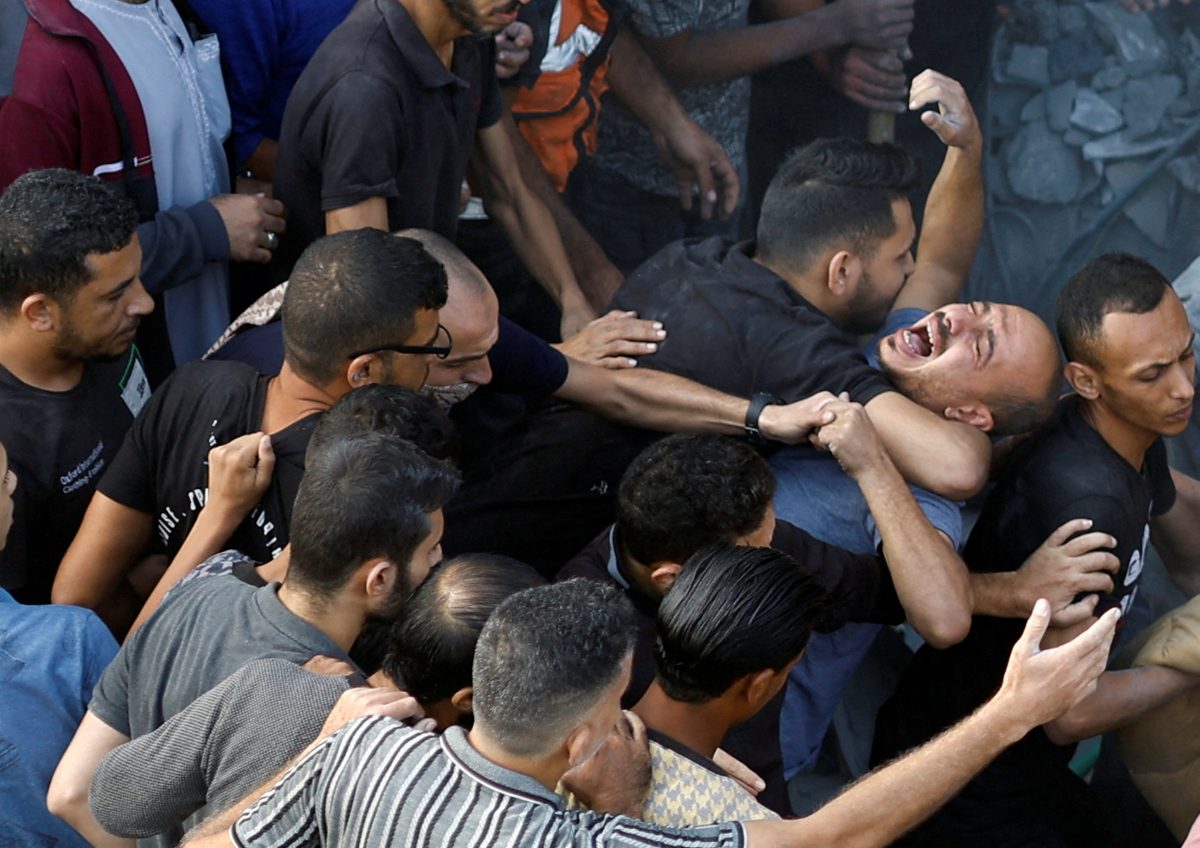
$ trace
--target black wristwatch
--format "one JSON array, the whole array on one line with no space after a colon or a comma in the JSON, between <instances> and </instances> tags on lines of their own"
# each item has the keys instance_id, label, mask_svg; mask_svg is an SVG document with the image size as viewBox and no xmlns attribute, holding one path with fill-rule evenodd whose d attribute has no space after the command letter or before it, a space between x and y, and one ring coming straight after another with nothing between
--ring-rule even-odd
<instances>
[{"instance_id":1,"label":"black wristwatch","mask_svg":"<svg viewBox=\"0 0 1200 848\"><path fill-rule=\"evenodd\" d=\"M759 392L752 396L746 415L744 426L746 437L751 444L758 445L765 445L769 440L764 436L759 428L759 419L764 408L770 405L776 405L782 403L781 399L771 393Z\"/></svg>"}]
</instances>

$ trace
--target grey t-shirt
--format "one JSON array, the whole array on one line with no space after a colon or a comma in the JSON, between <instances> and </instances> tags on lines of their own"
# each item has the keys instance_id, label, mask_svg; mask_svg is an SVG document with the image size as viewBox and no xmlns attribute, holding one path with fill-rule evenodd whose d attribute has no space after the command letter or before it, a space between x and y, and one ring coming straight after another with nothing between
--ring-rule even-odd
<instances>
[{"instance_id":1,"label":"grey t-shirt","mask_svg":"<svg viewBox=\"0 0 1200 848\"><path fill-rule=\"evenodd\" d=\"M349 685L347 678L313 674L288 661L274 658L251 661L154 731L115 748L103 759L93 778L88 801L98 822L113 835L143 838L161 834L167 844L175 845L185 832L212 813L223 810L271 777L315 738L332 707Z\"/></svg>"},{"instance_id":2,"label":"grey t-shirt","mask_svg":"<svg viewBox=\"0 0 1200 848\"><path fill-rule=\"evenodd\" d=\"M640 189L663 196L675 196L678 190L675 178L659 156L649 132L627 109L610 97L606 99L599 125L598 148L591 161L598 167L621 175ZM677 97L692 118L724 147L735 167L741 171L745 162L745 146L749 120L750 78L742 77L732 80L677 89ZM699 32L748 26L749 0L627 0L633 26L641 35L651 39L669 38L687 29Z\"/></svg>"},{"instance_id":3,"label":"grey t-shirt","mask_svg":"<svg viewBox=\"0 0 1200 848\"><path fill-rule=\"evenodd\" d=\"M133 738L151 732L245 664L257 658L274 657L301 663L318 654L354 663L325 633L289 611L278 599L278 583L256 589L230 576L195 581L172 594L154 615L126 642L97 685L89 710L109 726Z\"/></svg>"}]
</instances>

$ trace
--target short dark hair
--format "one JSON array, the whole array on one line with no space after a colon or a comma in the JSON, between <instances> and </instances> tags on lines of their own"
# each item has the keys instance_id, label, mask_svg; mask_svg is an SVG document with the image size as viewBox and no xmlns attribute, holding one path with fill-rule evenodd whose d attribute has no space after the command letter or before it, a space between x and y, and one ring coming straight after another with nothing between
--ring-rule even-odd
<instances>
[{"instance_id":1,"label":"short dark hair","mask_svg":"<svg viewBox=\"0 0 1200 848\"><path fill-rule=\"evenodd\" d=\"M994 437L1017 435L1031 433L1039 428L1049 420L1053 413L1061 393L1062 380L1061 373L1056 373L1049 383L1039 394L1023 394L1007 391L988 399L987 404L993 418L993 426L988 434Z\"/></svg>"},{"instance_id":2,"label":"short dark hair","mask_svg":"<svg viewBox=\"0 0 1200 848\"><path fill-rule=\"evenodd\" d=\"M646 566L665 561L681 563L700 548L749 534L761 525L775 491L775 478L764 460L747 444L729 437L707 434L676 434L660 440L639 454L624 474L617 496L617 541L624 553Z\"/></svg>"},{"instance_id":3,"label":"short dark hair","mask_svg":"<svg viewBox=\"0 0 1200 848\"><path fill-rule=\"evenodd\" d=\"M807 269L832 242L849 247L864 258L872 257L880 242L893 234L897 227L892 208L893 201L904 198L916 183L918 171L914 158L899 147L847 138L819 139L791 152L775 174L763 199L757 232L756 255L767 263L797 270Z\"/></svg>"},{"instance_id":4,"label":"short dark hair","mask_svg":"<svg viewBox=\"0 0 1200 848\"><path fill-rule=\"evenodd\" d=\"M473 705L476 727L485 727L490 738L512 755L528 757L541 756L558 746L579 722L582 714L596 705L600 694L617 680L633 647L634 632L632 606L615 586L587 579L575 579L552 585L525 590L503 601L485 625L478 640L473 667L474 696Z\"/></svg>"},{"instance_id":5,"label":"short dark hair","mask_svg":"<svg viewBox=\"0 0 1200 848\"><path fill-rule=\"evenodd\" d=\"M320 418L312 434L307 450L308 455L321 451L328 444L355 434L375 432L407 440L437 459L449 459L454 441L454 428L446 412L435 399L401 386L370 384L352 390L341 397Z\"/></svg>"},{"instance_id":6,"label":"short dark hair","mask_svg":"<svg viewBox=\"0 0 1200 848\"><path fill-rule=\"evenodd\" d=\"M658 639L655 652L659 684L671 699L697 704L718 697L743 676L767 669L780 670L799 657L826 604L826 592L793 558L774 549L717 545L695 554L688 562L667 593L657 613Z\"/></svg>"},{"instance_id":7,"label":"short dark hair","mask_svg":"<svg viewBox=\"0 0 1200 848\"><path fill-rule=\"evenodd\" d=\"M1142 259L1126 253L1108 253L1093 259L1068 279L1057 299L1056 321L1059 340L1068 360L1096 366L1104 316L1113 312L1143 314L1156 309L1171 284L1154 266Z\"/></svg>"},{"instance_id":8,"label":"short dark hair","mask_svg":"<svg viewBox=\"0 0 1200 848\"><path fill-rule=\"evenodd\" d=\"M322 450L308 453L304 475L294 503L291 527L292 551L287 580L322 598L336 593L365 561L384 556L403 568L432 529L427 515L443 507L458 486L457 472L404 440L378 433L362 433L327 443Z\"/></svg>"},{"instance_id":9,"label":"short dark hair","mask_svg":"<svg viewBox=\"0 0 1200 848\"><path fill-rule=\"evenodd\" d=\"M133 203L99 178L56 168L29 172L16 179L0 197L0 313L12 315L28 296L41 292L64 306L90 281L93 273L86 260L87 255L112 253L125 247L131 242L138 221Z\"/></svg>"},{"instance_id":10,"label":"short dark hair","mask_svg":"<svg viewBox=\"0 0 1200 848\"><path fill-rule=\"evenodd\" d=\"M391 678L419 700L426 703L443 699L472 684L473 659L479 634L492 613L503 600L525 589L546 585L546 580L531 566L505 556L493 554L465 554L439 564L409 599L399 620L394 624L391 649L384 655L383 668Z\"/></svg>"},{"instance_id":11,"label":"short dark hair","mask_svg":"<svg viewBox=\"0 0 1200 848\"><path fill-rule=\"evenodd\" d=\"M339 232L315 240L301 255L293 269L282 305L282 325L285 359L299 375L324 385L344 369L352 352L404 342L412 334L418 309L440 309L447 300L447 279L443 267L414 239L394 236L372 228Z\"/></svg>"}]
</instances>

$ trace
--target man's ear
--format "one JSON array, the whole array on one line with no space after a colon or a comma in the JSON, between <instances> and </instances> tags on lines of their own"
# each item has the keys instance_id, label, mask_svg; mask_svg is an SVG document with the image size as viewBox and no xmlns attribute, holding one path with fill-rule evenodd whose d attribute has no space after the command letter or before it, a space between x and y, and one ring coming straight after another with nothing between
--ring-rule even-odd
<instances>
[{"instance_id":1,"label":"man's ear","mask_svg":"<svg viewBox=\"0 0 1200 848\"><path fill-rule=\"evenodd\" d=\"M671 587L682 570L682 566L678 563L665 561L655 564L652 568L650 576L651 581L664 596Z\"/></svg>"},{"instance_id":2,"label":"man's ear","mask_svg":"<svg viewBox=\"0 0 1200 848\"><path fill-rule=\"evenodd\" d=\"M469 715L473 714L473 686L462 687L450 696L450 702L455 709L462 715Z\"/></svg>"},{"instance_id":3,"label":"man's ear","mask_svg":"<svg viewBox=\"0 0 1200 848\"><path fill-rule=\"evenodd\" d=\"M1098 373L1090 366L1070 360L1066 365L1064 371L1067 380L1078 395L1088 400L1094 400L1100 395L1100 382Z\"/></svg>"},{"instance_id":4,"label":"man's ear","mask_svg":"<svg viewBox=\"0 0 1200 848\"><path fill-rule=\"evenodd\" d=\"M376 559L364 564L362 568L366 569L364 580L364 593L369 601L375 602L391 596L394 585L400 578L400 571L390 559Z\"/></svg>"},{"instance_id":5,"label":"man's ear","mask_svg":"<svg viewBox=\"0 0 1200 848\"><path fill-rule=\"evenodd\" d=\"M839 251L830 258L827 275L827 286L831 294L839 298L851 295L856 291L862 275L862 263L857 257L847 251Z\"/></svg>"},{"instance_id":6,"label":"man's ear","mask_svg":"<svg viewBox=\"0 0 1200 848\"><path fill-rule=\"evenodd\" d=\"M42 293L33 293L22 301L19 312L34 331L41 332L49 332L57 329L60 318L60 308L58 304L46 295Z\"/></svg>"},{"instance_id":7,"label":"man's ear","mask_svg":"<svg viewBox=\"0 0 1200 848\"><path fill-rule=\"evenodd\" d=\"M564 745L568 760L568 768L573 768L582 764L599 749L595 743L594 731L586 724L582 724L571 731L565 741Z\"/></svg>"},{"instance_id":8,"label":"man's ear","mask_svg":"<svg viewBox=\"0 0 1200 848\"><path fill-rule=\"evenodd\" d=\"M786 671L777 671L768 668L746 675L743 696L751 708L756 712L774 695L773 690L778 674L786 674Z\"/></svg>"},{"instance_id":9,"label":"man's ear","mask_svg":"<svg viewBox=\"0 0 1200 848\"><path fill-rule=\"evenodd\" d=\"M944 411L944 417L951 420L961 421L979 429L984 432L989 432L994 426L994 420L990 409L984 404L980 402L972 402L955 407L947 407Z\"/></svg>"},{"instance_id":10,"label":"man's ear","mask_svg":"<svg viewBox=\"0 0 1200 848\"><path fill-rule=\"evenodd\" d=\"M382 382L382 359L375 353L366 353L352 359L346 370L346 380L350 388L354 389L363 386Z\"/></svg>"}]
</instances>

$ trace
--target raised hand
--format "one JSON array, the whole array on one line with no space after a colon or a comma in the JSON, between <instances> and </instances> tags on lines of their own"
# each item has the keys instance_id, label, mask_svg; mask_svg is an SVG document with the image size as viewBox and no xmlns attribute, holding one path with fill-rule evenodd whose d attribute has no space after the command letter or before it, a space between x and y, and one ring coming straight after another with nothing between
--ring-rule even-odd
<instances>
[{"instance_id":1,"label":"raised hand","mask_svg":"<svg viewBox=\"0 0 1200 848\"><path fill-rule=\"evenodd\" d=\"M982 144L982 136L978 121L968 98L959 82L928 68L913 79L909 94L909 109L915 111L936 103L938 111L928 110L921 112L921 120L928 127L949 147L979 149Z\"/></svg>"}]
</instances>

